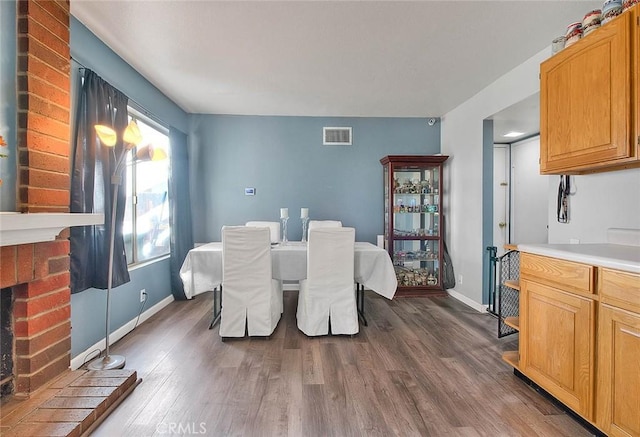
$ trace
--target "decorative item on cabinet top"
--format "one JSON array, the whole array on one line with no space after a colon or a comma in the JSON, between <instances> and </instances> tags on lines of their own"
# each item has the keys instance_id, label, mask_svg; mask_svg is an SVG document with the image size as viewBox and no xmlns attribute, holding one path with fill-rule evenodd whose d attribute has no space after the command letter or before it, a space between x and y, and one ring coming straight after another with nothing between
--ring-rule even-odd
<instances>
[{"instance_id":1,"label":"decorative item on cabinet top","mask_svg":"<svg viewBox=\"0 0 640 437\"><path fill-rule=\"evenodd\" d=\"M602 24L606 24L609 21L622 13L623 9L622 0L607 0L603 3L602 10Z\"/></svg>"},{"instance_id":2,"label":"decorative item on cabinet top","mask_svg":"<svg viewBox=\"0 0 640 437\"><path fill-rule=\"evenodd\" d=\"M587 13L584 17L582 22L583 36L585 36L594 30L600 27L602 19L602 11L598 8Z\"/></svg>"},{"instance_id":3,"label":"decorative item on cabinet top","mask_svg":"<svg viewBox=\"0 0 640 437\"><path fill-rule=\"evenodd\" d=\"M639 3L640 3L640 0L623 0L623 11L625 11L635 5Z\"/></svg>"},{"instance_id":4,"label":"decorative item on cabinet top","mask_svg":"<svg viewBox=\"0 0 640 437\"><path fill-rule=\"evenodd\" d=\"M552 41L552 55L560 51L565 47L568 47L596 29L607 23L640 2L640 0L605 0L602 5L602 9L595 9L586 13L582 21L569 24L567 27L564 38L558 37Z\"/></svg>"}]
</instances>

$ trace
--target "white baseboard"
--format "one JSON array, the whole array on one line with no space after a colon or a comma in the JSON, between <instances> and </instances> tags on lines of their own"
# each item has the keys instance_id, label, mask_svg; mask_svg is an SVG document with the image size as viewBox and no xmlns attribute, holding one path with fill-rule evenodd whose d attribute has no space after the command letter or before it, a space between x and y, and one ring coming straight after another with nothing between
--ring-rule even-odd
<instances>
[{"instance_id":1,"label":"white baseboard","mask_svg":"<svg viewBox=\"0 0 640 437\"><path fill-rule=\"evenodd\" d=\"M71 361L71 369L76 370L84 364L89 354L94 353L98 350L103 351L107 346L104 338L99 341L75 357ZM138 322L138 326L145 321L175 300L172 294L142 313ZM130 332L136 327L136 317L118 329L112 332L109 337L111 346ZM88 357L92 359L95 357Z\"/></svg>"},{"instance_id":2,"label":"white baseboard","mask_svg":"<svg viewBox=\"0 0 640 437\"><path fill-rule=\"evenodd\" d=\"M466 305L478 311L479 312L483 313L487 311L488 305L479 304L473 300L462 294L452 289L446 290L449 295L454 298L460 301Z\"/></svg>"}]
</instances>

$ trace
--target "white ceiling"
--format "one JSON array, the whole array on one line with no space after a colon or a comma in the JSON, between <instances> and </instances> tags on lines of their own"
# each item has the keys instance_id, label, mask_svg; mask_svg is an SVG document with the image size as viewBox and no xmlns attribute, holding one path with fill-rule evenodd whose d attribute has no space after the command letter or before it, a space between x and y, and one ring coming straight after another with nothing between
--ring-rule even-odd
<instances>
[{"instance_id":1,"label":"white ceiling","mask_svg":"<svg viewBox=\"0 0 640 437\"><path fill-rule=\"evenodd\" d=\"M268 115L399 117L438 117L453 109L504 74L549 45L552 39L564 33L568 23L581 20L588 11L601 6L602 1L455 1L191 1L187 0L155 1L71 0L71 13L140 73L188 113Z\"/></svg>"},{"instance_id":2,"label":"white ceiling","mask_svg":"<svg viewBox=\"0 0 640 437\"><path fill-rule=\"evenodd\" d=\"M516 142L539 134L540 114L539 92L517 103L516 103L489 118L494 121L493 125L494 129L494 143L507 144ZM522 134L514 138L506 137L503 135L511 132L519 132Z\"/></svg>"}]
</instances>

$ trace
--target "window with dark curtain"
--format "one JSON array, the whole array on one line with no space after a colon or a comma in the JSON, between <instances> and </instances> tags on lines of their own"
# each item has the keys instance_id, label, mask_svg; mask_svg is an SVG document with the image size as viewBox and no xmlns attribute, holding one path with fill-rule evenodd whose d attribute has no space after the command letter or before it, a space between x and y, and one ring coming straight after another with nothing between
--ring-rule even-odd
<instances>
[{"instance_id":1,"label":"window with dark curtain","mask_svg":"<svg viewBox=\"0 0 640 437\"><path fill-rule=\"evenodd\" d=\"M115 147L105 147L100 144L94 129L95 124L103 124L111 127L120 134L124 131L128 123L127 107L128 97L102 79L92 71L84 68L75 114L76 119L73 139L71 185L71 213L103 213L105 217L104 225L77 227L71 227L71 292L75 293L91 288L106 289L108 284L109 248L113 199L113 187L111 180L117 158L122 153L124 145L120 136ZM122 229L125 206L125 173L117 191L118 198L116 216L112 288L130 281L125 254Z\"/></svg>"},{"instance_id":2,"label":"window with dark curtain","mask_svg":"<svg viewBox=\"0 0 640 437\"><path fill-rule=\"evenodd\" d=\"M182 282L179 275L180 268L189 250L193 248L192 224L191 213L189 179L189 168L187 142L187 136L182 132L174 128L170 128L171 162L169 185L170 225L171 232L170 245L171 257L170 261L172 293L177 300L182 300L186 299Z\"/></svg>"}]
</instances>

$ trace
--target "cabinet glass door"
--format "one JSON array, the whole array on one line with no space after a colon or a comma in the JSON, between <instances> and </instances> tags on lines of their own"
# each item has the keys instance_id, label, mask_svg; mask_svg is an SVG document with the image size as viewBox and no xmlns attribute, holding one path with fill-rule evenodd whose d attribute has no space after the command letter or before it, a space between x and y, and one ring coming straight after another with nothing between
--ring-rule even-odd
<instances>
[{"instance_id":1,"label":"cabinet glass door","mask_svg":"<svg viewBox=\"0 0 640 437\"><path fill-rule=\"evenodd\" d=\"M420 286L437 286L439 279L439 245L437 241L433 240L394 240L393 261L399 286L415 287Z\"/></svg>"},{"instance_id":2,"label":"cabinet glass door","mask_svg":"<svg viewBox=\"0 0 640 437\"><path fill-rule=\"evenodd\" d=\"M394 171L393 216L393 257L399 285L411 287L437 286L439 281L439 245L438 238L440 230L439 199L439 182L438 167L423 169L401 169Z\"/></svg>"}]
</instances>

